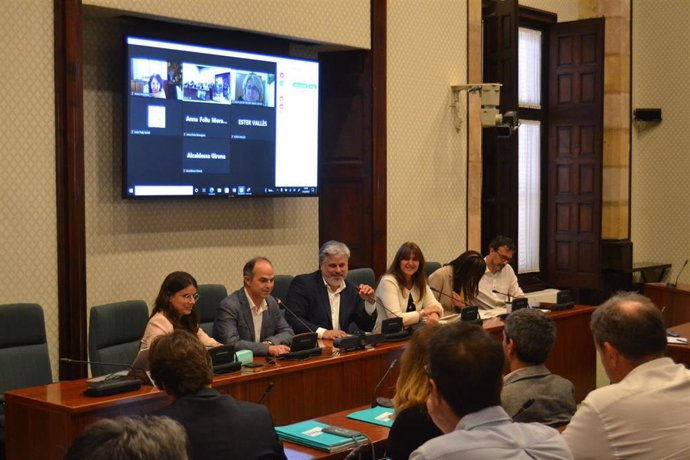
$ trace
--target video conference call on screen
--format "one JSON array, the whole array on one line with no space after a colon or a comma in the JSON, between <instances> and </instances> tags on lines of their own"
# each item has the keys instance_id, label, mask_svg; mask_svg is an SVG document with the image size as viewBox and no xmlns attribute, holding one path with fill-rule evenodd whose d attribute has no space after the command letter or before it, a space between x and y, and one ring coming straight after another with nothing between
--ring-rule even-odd
<instances>
[{"instance_id":1,"label":"video conference call on screen","mask_svg":"<svg viewBox=\"0 0 690 460\"><path fill-rule=\"evenodd\" d=\"M317 62L133 37L126 37L128 74L123 195L127 198L160 196L220 197L243 196L313 196L317 195L319 67Z\"/></svg>"}]
</instances>

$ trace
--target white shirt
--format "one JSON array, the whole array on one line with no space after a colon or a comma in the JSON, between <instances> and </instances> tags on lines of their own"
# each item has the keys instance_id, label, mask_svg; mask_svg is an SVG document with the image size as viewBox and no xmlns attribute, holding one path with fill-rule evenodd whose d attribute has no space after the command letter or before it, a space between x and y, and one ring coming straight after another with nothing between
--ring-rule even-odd
<instances>
[{"instance_id":1,"label":"white shirt","mask_svg":"<svg viewBox=\"0 0 690 460\"><path fill-rule=\"evenodd\" d=\"M679 364L674 364L670 358L659 358L638 366L619 382L592 391L582 403L562 436L568 444L576 459L690 459L690 370Z\"/></svg>"},{"instance_id":2,"label":"white shirt","mask_svg":"<svg viewBox=\"0 0 690 460\"><path fill-rule=\"evenodd\" d=\"M552 460L573 458L567 446L555 429L536 423L515 423L500 406L492 406L466 415L460 420L454 431L429 440L411 454L410 459L415 460L435 459L440 460L470 459L475 460Z\"/></svg>"},{"instance_id":3,"label":"white shirt","mask_svg":"<svg viewBox=\"0 0 690 460\"><path fill-rule=\"evenodd\" d=\"M378 314L374 331L380 331L381 323L384 319L391 318L398 316L402 317L404 326L418 323L421 318L420 310L431 305L440 305L427 283L425 293L420 293L416 285L410 290L404 287L401 289L394 276L390 274L385 274L381 278L376 290L376 297L379 299L382 306L377 306ZM409 294L411 293L415 304L415 311L406 312Z\"/></svg>"},{"instance_id":4,"label":"white shirt","mask_svg":"<svg viewBox=\"0 0 690 460\"><path fill-rule=\"evenodd\" d=\"M341 285L334 292L328 284L324 278L323 281L327 292L331 309L331 318L334 331L335 330L341 330L339 320L341 292L347 287L347 285L344 280ZM365 300L365 310L370 316L374 312L376 305ZM327 329L320 327L316 330L318 338L322 338Z\"/></svg>"},{"instance_id":5,"label":"white shirt","mask_svg":"<svg viewBox=\"0 0 690 460\"><path fill-rule=\"evenodd\" d=\"M331 316L333 328L335 330L340 330L339 316L340 308L340 293L345 289L346 285L344 281L341 284L334 292L324 278L324 282L329 299L329 301L331 308ZM327 330L323 328L317 328L317 334L319 338L322 338L324 332Z\"/></svg>"},{"instance_id":6,"label":"white shirt","mask_svg":"<svg viewBox=\"0 0 690 460\"><path fill-rule=\"evenodd\" d=\"M252 316L254 328L255 336L255 342L261 342L261 333L263 317L263 312L268 309L266 300L264 298L259 306L255 305L246 288L244 288L245 294L247 298L250 305L250 309Z\"/></svg>"},{"instance_id":7,"label":"white shirt","mask_svg":"<svg viewBox=\"0 0 690 460\"><path fill-rule=\"evenodd\" d=\"M487 261L487 268L479 283L479 291L475 300L483 311L500 307L505 307L509 297L504 295L494 293L493 290L510 295L512 300L513 297L523 296L524 294L518 284L517 278L512 267L508 264L494 274L489 270Z\"/></svg>"}]
</instances>

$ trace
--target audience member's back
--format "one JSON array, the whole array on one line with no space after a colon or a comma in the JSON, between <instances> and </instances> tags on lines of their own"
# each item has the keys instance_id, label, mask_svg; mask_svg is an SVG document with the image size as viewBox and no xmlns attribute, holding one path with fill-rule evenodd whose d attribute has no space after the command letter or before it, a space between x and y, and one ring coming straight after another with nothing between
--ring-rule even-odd
<instances>
[{"instance_id":1,"label":"audience member's back","mask_svg":"<svg viewBox=\"0 0 690 460\"><path fill-rule=\"evenodd\" d=\"M427 404L431 418L444 434L428 441L411 454L412 460L435 459L513 460L518 459L571 459L572 455L556 430L537 423L515 423L500 405L500 395L504 362L504 355L500 344L480 327L459 322L441 328L430 340L428 372L431 391Z\"/></svg>"},{"instance_id":2,"label":"audience member's back","mask_svg":"<svg viewBox=\"0 0 690 460\"><path fill-rule=\"evenodd\" d=\"M185 427L190 441L193 460L214 459L267 459L282 458L276 450L278 443L274 430L273 421L267 408L262 405L237 400L228 396L218 395L215 390L203 389L195 394L182 397L169 406L158 411L156 415L164 415L178 421Z\"/></svg>"},{"instance_id":3,"label":"audience member's back","mask_svg":"<svg viewBox=\"0 0 690 460\"><path fill-rule=\"evenodd\" d=\"M187 437L183 428L179 423L166 417L148 416L122 416L111 419L101 419L88 426L73 442L63 460L121 460L125 459L150 460L188 460L187 443Z\"/></svg>"},{"instance_id":4,"label":"audience member's back","mask_svg":"<svg viewBox=\"0 0 690 460\"><path fill-rule=\"evenodd\" d=\"M593 313L591 323L594 340L603 365L612 384L590 392L562 435L577 459L602 458L629 459L690 459L690 371L664 356L666 347L666 330L659 311L648 298L632 293L622 293L608 300Z\"/></svg>"},{"instance_id":5,"label":"audience member's back","mask_svg":"<svg viewBox=\"0 0 690 460\"><path fill-rule=\"evenodd\" d=\"M159 337L152 345L150 353L151 374L155 383L175 399L171 405L157 411L156 415L165 415L179 422L187 429L193 460L217 460L281 459L285 458L283 449L277 437L269 411L265 406L253 403L238 401L211 388L212 374L210 360L203 345L194 335L177 329L171 334Z\"/></svg>"},{"instance_id":6,"label":"audience member's back","mask_svg":"<svg viewBox=\"0 0 690 460\"><path fill-rule=\"evenodd\" d=\"M503 347L510 372L504 376L504 383L501 395L501 403L506 412L517 422L538 422L554 427L564 426L569 422L576 410L573 384L566 379L550 372L544 364L555 342L556 336L556 326L548 316L538 309L521 309L507 316L503 333Z\"/></svg>"}]
</instances>

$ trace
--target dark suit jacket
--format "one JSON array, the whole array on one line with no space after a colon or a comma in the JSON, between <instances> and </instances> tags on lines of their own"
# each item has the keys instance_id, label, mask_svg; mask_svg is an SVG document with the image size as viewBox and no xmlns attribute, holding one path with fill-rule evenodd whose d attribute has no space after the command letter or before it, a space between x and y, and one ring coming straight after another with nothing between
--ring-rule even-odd
<instances>
[{"instance_id":1,"label":"dark suit jacket","mask_svg":"<svg viewBox=\"0 0 690 460\"><path fill-rule=\"evenodd\" d=\"M274 298L270 296L266 298L268 309L262 313L262 324L260 341L256 342L254 324L249 300L246 295L243 287L222 300L216 313L213 329L214 338L224 344L233 345L238 349L249 349L256 355L268 355L269 344L261 343L267 340L277 345L281 344L289 345L294 334L281 312Z\"/></svg>"},{"instance_id":2,"label":"dark suit jacket","mask_svg":"<svg viewBox=\"0 0 690 460\"><path fill-rule=\"evenodd\" d=\"M296 276L292 281L287 292L286 301L287 306L298 316L315 332L319 327L329 330L333 329L330 304L327 290L320 269L313 273ZM355 323L361 331L371 331L376 321L376 314L368 315L364 306L364 300L358 295L358 287L346 280L346 287L340 294L340 307L339 318L341 330L347 330L350 323ZM286 312L286 318L296 333L311 332L289 312Z\"/></svg>"},{"instance_id":3,"label":"dark suit jacket","mask_svg":"<svg viewBox=\"0 0 690 460\"><path fill-rule=\"evenodd\" d=\"M215 389L205 388L195 394L179 398L170 405L156 411L153 415L167 416L181 423L185 428L191 444L191 460L208 460L286 459L283 448L275 432L271 416L266 406L236 400L227 395L222 395Z\"/></svg>"}]
</instances>

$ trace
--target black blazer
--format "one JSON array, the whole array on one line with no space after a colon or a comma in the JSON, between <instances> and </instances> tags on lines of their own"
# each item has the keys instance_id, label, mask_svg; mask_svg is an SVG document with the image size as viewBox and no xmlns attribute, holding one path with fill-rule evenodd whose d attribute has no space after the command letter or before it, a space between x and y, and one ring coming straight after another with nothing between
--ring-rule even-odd
<instances>
[{"instance_id":1,"label":"black blazer","mask_svg":"<svg viewBox=\"0 0 690 460\"><path fill-rule=\"evenodd\" d=\"M296 276L292 281L288 289L286 300L286 305L310 327L310 332L297 318L286 310L285 317L296 333L313 332L320 327L329 330L333 329L330 304L327 289L320 270L315 272ZM341 329L347 331L350 323L355 323L359 330L371 331L376 321L376 311L370 317L365 310L364 301L358 294L358 287L346 280L346 287L340 294L340 308L339 319Z\"/></svg>"},{"instance_id":2,"label":"black blazer","mask_svg":"<svg viewBox=\"0 0 690 460\"><path fill-rule=\"evenodd\" d=\"M190 459L197 460L209 460L286 459L283 448L276 434L271 416L267 408L262 405L237 400L227 395L222 395L215 389L205 388L195 394L179 398L170 405L156 411L152 415L167 416L179 422L185 427L191 446L190 450L191 454Z\"/></svg>"}]
</instances>

